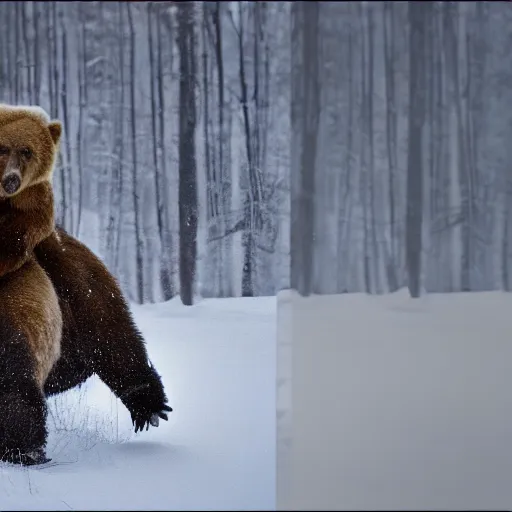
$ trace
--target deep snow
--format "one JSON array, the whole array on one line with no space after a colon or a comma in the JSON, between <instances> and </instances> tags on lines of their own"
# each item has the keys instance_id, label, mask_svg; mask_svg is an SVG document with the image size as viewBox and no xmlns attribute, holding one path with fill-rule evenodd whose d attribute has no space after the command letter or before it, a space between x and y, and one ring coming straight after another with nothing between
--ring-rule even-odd
<instances>
[{"instance_id":1,"label":"deep snow","mask_svg":"<svg viewBox=\"0 0 512 512\"><path fill-rule=\"evenodd\" d=\"M312 508L370 509L509 509L512 502L512 369L512 295L500 292L434 295L411 301L403 290L389 296L369 297L361 294L300 299L288 292L280 293L278 321L278 401L280 470L286 473L286 448L288 461L295 462L301 492L288 500ZM177 301L133 308L136 320L147 339L150 356L161 373L174 411L159 428L133 435L128 412L98 379L91 379L85 387L52 400L48 454L60 465L37 470L0 465L0 510L130 509L231 510L275 509L276 455L276 298L205 300L188 309ZM300 455L289 452L292 446L305 448Z\"/></svg>"},{"instance_id":2,"label":"deep snow","mask_svg":"<svg viewBox=\"0 0 512 512\"><path fill-rule=\"evenodd\" d=\"M141 509L193 510L204 509L242 510L275 508L275 352L276 299L270 298L205 300L187 309L176 300L161 304L132 307L137 323L145 335L150 356L161 375L173 409L168 422L161 421L160 427L133 435L129 413L98 378L92 378L83 387L51 400L50 435L47 453L58 465L40 469L0 465L0 510Z\"/></svg>"},{"instance_id":3,"label":"deep snow","mask_svg":"<svg viewBox=\"0 0 512 512\"><path fill-rule=\"evenodd\" d=\"M370 297L362 294L302 298L286 291L278 296L278 381L281 385L277 396L279 437L278 450L279 474L278 505L289 509L328 510L511 510L512 503L512 294L499 292L432 294L413 301L404 289L390 295Z\"/></svg>"}]
</instances>

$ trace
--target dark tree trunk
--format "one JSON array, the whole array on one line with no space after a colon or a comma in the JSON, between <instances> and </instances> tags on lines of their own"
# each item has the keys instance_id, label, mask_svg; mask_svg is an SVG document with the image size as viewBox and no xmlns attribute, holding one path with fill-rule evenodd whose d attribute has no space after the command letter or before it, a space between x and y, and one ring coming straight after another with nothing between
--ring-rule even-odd
<instances>
[{"instance_id":1,"label":"dark tree trunk","mask_svg":"<svg viewBox=\"0 0 512 512\"><path fill-rule=\"evenodd\" d=\"M162 203L158 206L162 209L163 223L162 258L161 264L160 279L164 300L169 300L175 295L172 279L172 273L171 250L172 244L167 205L167 170L165 150L165 116L164 114L166 107L164 99L164 86L162 48L162 32L161 23L157 23L157 76L159 124L159 152L161 184L163 191L160 199Z\"/></svg>"},{"instance_id":2,"label":"dark tree trunk","mask_svg":"<svg viewBox=\"0 0 512 512\"><path fill-rule=\"evenodd\" d=\"M196 50L194 14L194 2L183 2L178 5L178 42L180 59L179 112L179 215L180 237L180 296L184 305L193 305L193 299L196 268L197 206L196 158L195 151L196 111L195 97L196 75Z\"/></svg>"},{"instance_id":3,"label":"dark tree trunk","mask_svg":"<svg viewBox=\"0 0 512 512\"><path fill-rule=\"evenodd\" d=\"M126 3L129 24L130 38L130 69L131 73L130 96L130 118L132 142L133 171L132 188L134 213L135 231L136 255L136 270L137 292L136 299L138 303L143 303L144 299L144 274L143 245L141 218L141 213L139 197L138 172L138 164L137 159L138 155L137 132L136 128L137 124L136 98L136 86L135 88L136 76L135 47L135 32L131 3Z\"/></svg>"},{"instance_id":4,"label":"dark tree trunk","mask_svg":"<svg viewBox=\"0 0 512 512\"><path fill-rule=\"evenodd\" d=\"M292 17L292 126L292 157L291 244L291 286L302 295L310 295L312 288L313 270L315 178L318 128L320 109L320 88L318 63L319 51L319 16L320 2L294 2L291 7Z\"/></svg>"},{"instance_id":5,"label":"dark tree trunk","mask_svg":"<svg viewBox=\"0 0 512 512\"><path fill-rule=\"evenodd\" d=\"M408 279L408 286L411 297L416 298L421 295L422 243L423 182L423 167L422 138L424 119L425 99L424 80L425 52L425 38L426 18L430 11L429 2L421 1L417 2L408 2L410 28L409 43L410 62L409 97L409 130L408 153L407 188L406 241L406 252Z\"/></svg>"},{"instance_id":6,"label":"dark tree trunk","mask_svg":"<svg viewBox=\"0 0 512 512\"><path fill-rule=\"evenodd\" d=\"M163 176L164 169L159 164L163 161L159 157L159 152L162 153L164 141L160 139L157 131L158 111L164 110L160 103L164 96L160 94L161 82L161 52L159 47L160 43L160 24L157 19L156 44L153 35L153 13L152 4L149 2L147 10L148 34L149 57L151 81L151 116L153 160L155 183L156 209L160 248L159 271L161 285L165 300L169 300L172 296L172 288L170 280L168 260L168 250L166 246L166 232L164 198L163 194L165 190ZM155 66L157 57L159 66ZM155 45L157 50L157 53L155 57Z\"/></svg>"},{"instance_id":7,"label":"dark tree trunk","mask_svg":"<svg viewBox=\"0 0 512 512\"><path fill-rule=\"evenodd\" d=\"M255 217L259 212L261 206L257 182L255 156L252 148L253 132L251 128L249 105L249 95L246 75L244 49L244 26L242 23L243 17L241 4L238 5L240 24L238 31L239 61L239 71L242 111L244 123L246 153L247 157L248 183L248 193L246 196L244 204L244 231L242 235L242 243L244 259L244 263L242 271L242 297L250 297L254 295L253 278L253 274L254 268L253 261L255 249L254 242Z\"/></svg>"}]
</instances>

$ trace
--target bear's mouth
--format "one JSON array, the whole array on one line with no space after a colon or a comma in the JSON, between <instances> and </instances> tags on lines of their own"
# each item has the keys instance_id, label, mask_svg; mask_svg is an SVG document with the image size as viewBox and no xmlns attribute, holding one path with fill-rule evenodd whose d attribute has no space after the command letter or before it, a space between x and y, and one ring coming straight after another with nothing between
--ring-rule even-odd
<instances>
[{"instance_id":1,"label":"bear's mouth","mask_svg":"<svg viewBox=\"0 0 512 512\"><path fill-rule=\"evenodd\" d=\"M1 185L6 194L11 195L16 193L20 189L21 185L21 177L17 172L12 172L3 177L2 182L1 180Z\"/></svg>"}]
</instances>

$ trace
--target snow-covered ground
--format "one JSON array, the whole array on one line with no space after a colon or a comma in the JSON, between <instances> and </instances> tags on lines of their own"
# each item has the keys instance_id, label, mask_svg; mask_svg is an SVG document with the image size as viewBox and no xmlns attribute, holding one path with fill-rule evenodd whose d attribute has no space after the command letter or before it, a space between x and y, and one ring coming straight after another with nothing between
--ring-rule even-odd
<instances>
[{"instance_id":1,"label":"snow-covered ground","mask_svg":"<svg viewBox=\"0 0 512 512\"><path fill-rule=\"evenodd\" d=\"M160 427L135 435L126 409L97 378L93 378L80 390L74 390L51 401L50 436L47 454L59 464L40 469L20 468L0 464L0 510L70 510L74 509L177 510L270 510L275 508L275 348L276 298L242 299L205 300L190 308L185 308L177 301L133 308L137 322L146 337L150 356L162 377L174 412L170 414L169 422L161 422Z\"/></svg>"},{"instance_id":2,"label":"snow-covered ground","mask_svg":"<svg viewBox=\"0 0 512 512\"><path fill-rule=\"evenodd\" d=\"M403 290L389 296L342 295L301 299L287 291L278 298L278 402L280 464L283 475L291 461L296 473L278 477L279 485L299 480L298 492L286 498L289 503L311 509L339 507L346 509L511 509L512 495L512 294L488 293L432 295L413 302ZM191 510L275 510L276 454L276 298L205 300L188 309L175 302L133 308L137 320L147 339L149 353L163 377L174 411L159 428L133 435L128 412L97 379L91 379L85 387L52 400L48 454L59 464L37 470L0 465L0 510L144 509ZM289 353L293 338L293 361Z\"/></svg>"},{"instance_id":3,"label":"snow-covered ground","mask_svg":"<svg viewBox=\"0 0 512 512\"><path fill-rule=\"evenodd\" d=\"M278 350L279 470L278 503L280 507L332 510L510 510L512 501L512 294L500 292L432 295L411 301L405 290L386 296L345 295L302 298L285 291L278 299Z\"/></svg>"}]
</instances>

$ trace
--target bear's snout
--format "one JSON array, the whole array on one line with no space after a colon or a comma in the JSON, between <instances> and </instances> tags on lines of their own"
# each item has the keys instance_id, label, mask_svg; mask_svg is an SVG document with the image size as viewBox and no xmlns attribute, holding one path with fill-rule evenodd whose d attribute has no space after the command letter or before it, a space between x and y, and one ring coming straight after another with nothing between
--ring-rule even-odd
<instances>
[{"instance_id":1,"label":"bear's snout","mask_svg":"<svg viewBox=\"0 0 512 512\"><path fill-rule=\"evenodd\" d=\"M18 173L13 172L7 175L2 179L1 184L6 194L11 195L17 192L21 185L21 178Z\"/></svg>"}]
</instances>

